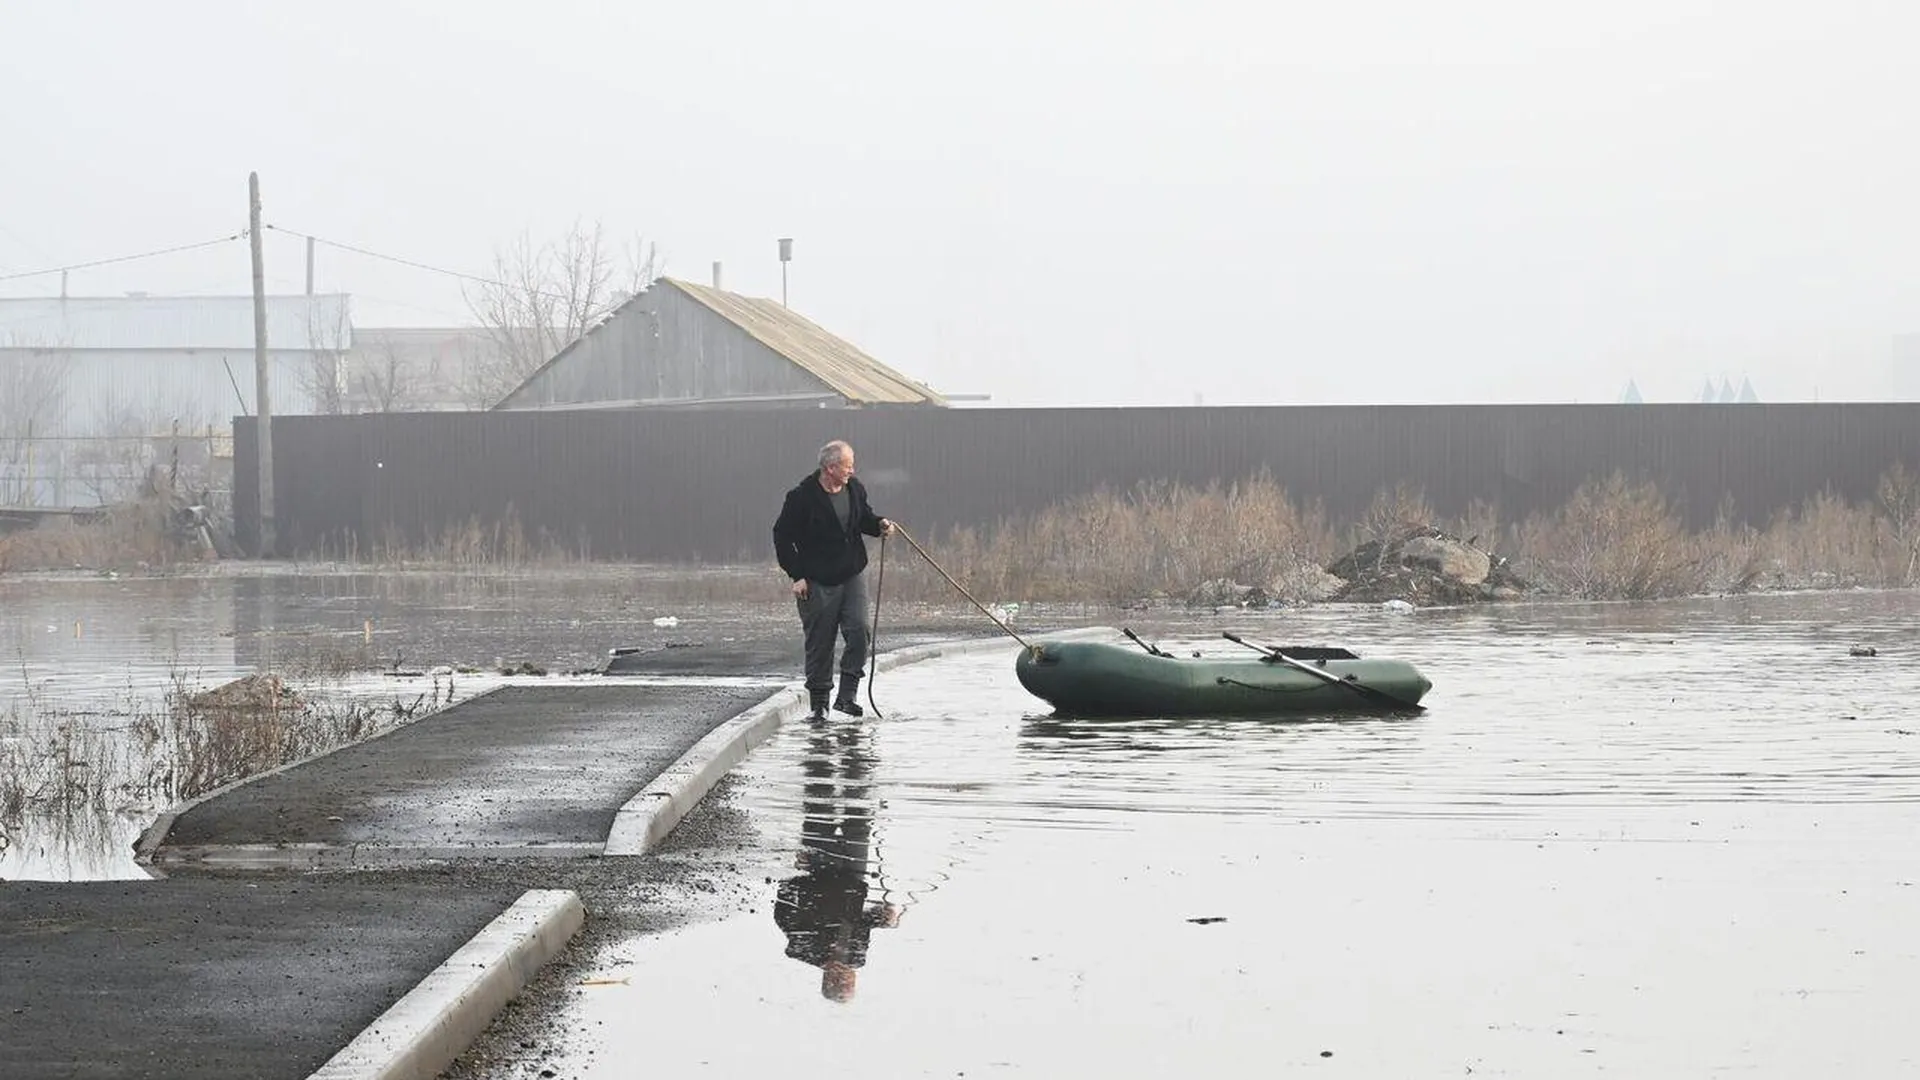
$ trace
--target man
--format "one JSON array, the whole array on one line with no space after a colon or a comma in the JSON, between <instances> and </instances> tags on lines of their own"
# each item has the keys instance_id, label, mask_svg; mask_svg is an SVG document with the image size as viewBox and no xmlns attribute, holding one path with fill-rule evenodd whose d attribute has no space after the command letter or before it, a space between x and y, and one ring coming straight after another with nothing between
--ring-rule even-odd
<instances>
[{"instance_id":1,"label":"man","mask_svg":"<svg viewBox=\"0 0 1920 1080\"><path fill-rule=\"evenodd\" d=\"M844 637L838 693L832 707L856 717L864 714L856 699L869 645L867 602L863 572L869 560L863 536L891 535L895 525L872 511L863 485L855 476L855 454L848 443L837 439L820 448L819 468L788 492L772 531L779 566L789 575L803 630L805 682L813 718L824 717L832 681L835 635Z\"/></svg>"}]
</instances>

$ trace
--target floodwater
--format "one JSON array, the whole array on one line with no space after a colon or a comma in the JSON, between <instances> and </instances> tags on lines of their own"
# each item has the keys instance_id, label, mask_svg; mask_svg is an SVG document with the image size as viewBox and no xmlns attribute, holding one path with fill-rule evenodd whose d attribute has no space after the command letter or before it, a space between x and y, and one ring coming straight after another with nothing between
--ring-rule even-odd
<instances>
[{"instance_id":1,"label":"floodwater","mask_svg":"<svg viewBox=\"0 0 1920 1080\"><path fill-rule=\"evenodd\" d=\"M932 661L883 674L873 692L887 718L789 724L735 769L731 798L759 839L738 870L759 896L752 911L618 943L558 1007L573 1044L540 1062L562 1076L690 1075L811 1077L1156 1076L1891 1076L1920 1074L1920 1045L1908 1028L1920 983L1920 596L1862 592L1635 605L1535 606L1395 615L1361 610L1187 621L1158 628L1168 648L1230 651L1222 627L1277 643L1334 643L1415 662L1435 681L1427 713L1415 717L1296 721L1051 721L1012 676L1013 651Z\"/></svg>"}]
</instances>

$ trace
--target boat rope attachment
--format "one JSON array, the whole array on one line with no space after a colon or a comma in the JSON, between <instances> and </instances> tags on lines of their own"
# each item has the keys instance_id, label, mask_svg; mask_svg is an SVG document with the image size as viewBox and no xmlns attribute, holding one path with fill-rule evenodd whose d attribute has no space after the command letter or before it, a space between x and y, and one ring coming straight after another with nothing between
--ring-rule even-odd
<instances>
[{"instance_id":1,"label":"boat rope attachment","mask_svg":"<svg viewBox=\"0 0 1920 1080\"><path fill-rule=\"evenodd\" d=\"M1319 689L1319 684L1313 684L1297 687L1279 687L1258 685L1224 676L1218 676L1216 682L1222 685L1233 685L1252 690L1270 693L1300 693Z\"/></svg>"}]
</instances>

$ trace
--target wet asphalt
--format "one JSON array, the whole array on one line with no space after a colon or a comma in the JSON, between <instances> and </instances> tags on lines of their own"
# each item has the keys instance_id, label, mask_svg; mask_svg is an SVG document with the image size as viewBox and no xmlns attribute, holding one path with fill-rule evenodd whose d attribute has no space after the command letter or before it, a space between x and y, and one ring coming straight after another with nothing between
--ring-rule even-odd
<instances>
[{"instance_id":1,"label":"wet asphalt","mask_svg":"<svg viewBox=\"0 0 1920 1080\"><path fill-rule=\"evenodd\" d=\"M522 890L508 881L448 885L429 881L339 878L322 881L284 877L78 884L8 883L0 893L0 1078L11 1080L71 1078L288 1080L307 1076L516 899Z\"/></svg>"},{"instance_id":2,"label":"wet asphalt","mask_svg":"<svg viewBox=\"0 0 1920 1080\"><path fill-rule=\"evenodd\" d=\"M582 888L595 899L632 894L651 871L632 860L595 858L619 807L716 725L765 697L772 688L613 684L502 687L377 738L235 788L181 813L152 856L162 881L125 883L4 883L0 897L0 1077L295 1078L309 1075L530 887ZM202 871L194 864L224 851L316 845L334 857L303 856L316 866L348 867L358 860L396 867L385 873L308 874L279 869ZM540 847L577 845L570 859L541 858ZM545 870L541 862L588 865Z\"/></svg>"},{"instance_id":3,"label":"wet asphalt","mask_svg":"<svg viewBox=\"0 0 1920 1080\"><path fill-rule=\"evenodd\" d=\"M316 861L365 863L439 854L512 856L530 849L561 848L582 854L603 845L620 807L715 726L768 696L775 683L755 688L612 685L507 686L496 689L371 741L240 787L181 814L151 857L157 867L222 856L271 858L285 845Z\"/></svg>"},{"instance_id":4,"label":"wet asphalt","mask_svg":"<svg viewBox=\"0 0 1920 1080\"><path fill-rule=\"evenodd\" d=\"M0 884L0 1077L297 1078L309 1075L528 889L573 888L588 908L588 925L541 976L549 996L568 983L606 942L752 899L725 895L738 877L723 853L752 839L722 798L698 806L654 854L609 860L584 851L603 843L618 809L704 734L798 675L798 645L788 626L734 623L726 641L650 647L621 659L620 676L751 676L741 685L635 683L587 678L498 688L371 740L244 784L186 809L145 837L158 881ZM539 1058L547 1026L536 1016L521 1024L512 1003L493 1034L512 1032L515 1063ZM276 848L325 853L246 866L207 862L208 855ZM940 619L889 634L886 648L965 636ZM503 1049L485 1043L470 1050L448 1076L489 1076Z\"/></svg>"}]
</instances>

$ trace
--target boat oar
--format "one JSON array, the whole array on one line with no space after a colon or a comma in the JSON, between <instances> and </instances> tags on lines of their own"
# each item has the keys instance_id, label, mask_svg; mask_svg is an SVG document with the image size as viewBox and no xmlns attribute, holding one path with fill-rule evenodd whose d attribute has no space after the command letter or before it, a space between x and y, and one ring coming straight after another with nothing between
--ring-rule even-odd
<instances>
[{"instance_id":1,"label":"boat oar","mask_svg":"<svg viewBox=\"0 0 1920 1080\"><path fill-rule=\"evenodd\" d=\"M1122 628L1122 634L1140 646L1151 655L1164 657L1171 655L1144 641L1129 628Z\"/></svg>"},{"instance_id":2,"label":"boat oar","mask_svg":"<svg viewBox=\"0 0 1920 1080\"><path fill-rule=\"evenodd\" d=\"M1277 662L1284 663L1323 681L1347 688L1367 699L1387 708L1411 711L1425 711L1422 706L1360 683L1356 680L1341 677L1288 656L1280 649L1259 645L1249 642L1229 631L1222 631L1222 636L1233 642L1262 653Z\"/></svg>"}]
</instances>

